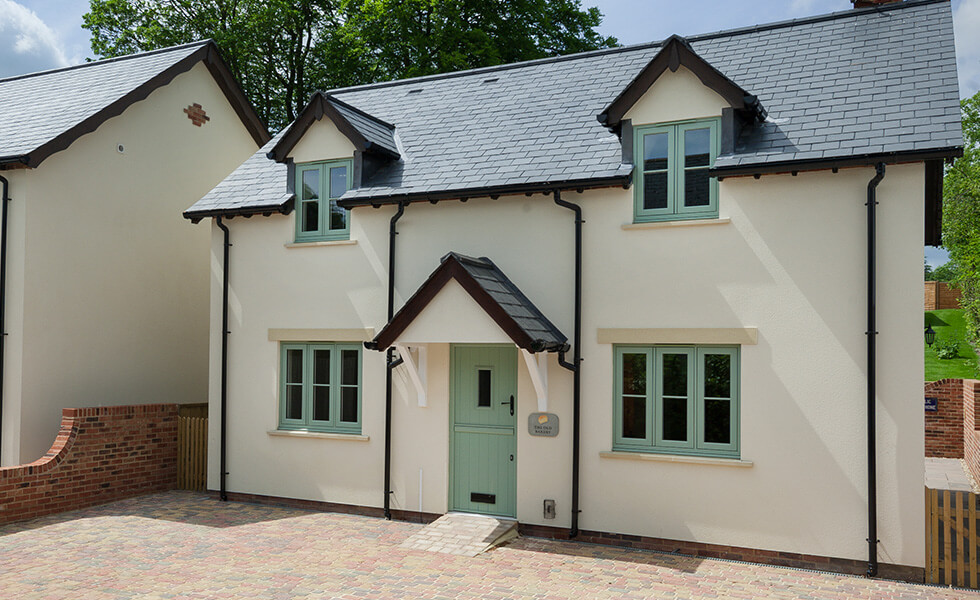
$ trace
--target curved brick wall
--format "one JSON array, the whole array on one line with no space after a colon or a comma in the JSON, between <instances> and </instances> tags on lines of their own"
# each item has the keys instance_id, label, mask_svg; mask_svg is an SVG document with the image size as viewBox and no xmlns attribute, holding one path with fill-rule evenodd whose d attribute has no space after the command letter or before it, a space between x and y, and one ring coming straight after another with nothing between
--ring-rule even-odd
<instances>
[{"instance_id":1,"label":"curved brick wall","mask_svg":"<svg viewBox=\"0 0 980 600\"><path fill-rule=\"evenodd\" d=\"M50 450L40 460L14 467L0 468L0 524L90 506L137 495L176 488L177 428L178 404L64 409L60 430Z\"/></svg>"}]
</instances>

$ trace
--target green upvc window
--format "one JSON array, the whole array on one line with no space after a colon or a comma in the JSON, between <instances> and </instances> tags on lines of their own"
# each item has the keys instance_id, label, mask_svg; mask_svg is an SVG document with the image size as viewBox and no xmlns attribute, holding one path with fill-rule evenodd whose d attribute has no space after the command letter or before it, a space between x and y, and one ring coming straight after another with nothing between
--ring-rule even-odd
<instances>
[{"instance_id":1,"label":"green upvc window","mask_svg":"<svg viewBox=\"0 0 980 600\"><path fill-rule=\"evenodd\" d=\"M281 345L279 429L359 434L361 430L361 348L358 344L312 343L304 344L290 343Z\"/></svg>"},{"instance_id":2,"label":"green upvc window","mask_svg":"<svg viewBox=\"0 0 980 600\"><path fill-rule=\"evenodd\" d=\"M296 165L296 242L311 241L338 240L349 239L350 214L348 210L338 206L337 201L351 186L353 164L350 159L318 163L307 163Z\"/></svg>"},{"instance_id":3,"label":"green upvc window","mask_svg":"<svg viewBox=\"0 0 980 600\"><path fill-rule=\"evenodd\" d=\"M693 346L616 346L615 351L614 450L738 458L739 454L739 351L737 347Z\"/></svg>"},{"instance_id":4,"label":"green upvc window","mask_svg":"<svg viewBox=\"0 0 980 600\"><path fill-rule=\"evenodd\" d=\"M708 176L708 170L716 159L720 142L720 119L707 119L673 124L642 126L634 128L634 155L636 162L634 180L634 218L636 222L713 218L718 216L718 186L716 180Z\"/></svg>"}]
</instances>

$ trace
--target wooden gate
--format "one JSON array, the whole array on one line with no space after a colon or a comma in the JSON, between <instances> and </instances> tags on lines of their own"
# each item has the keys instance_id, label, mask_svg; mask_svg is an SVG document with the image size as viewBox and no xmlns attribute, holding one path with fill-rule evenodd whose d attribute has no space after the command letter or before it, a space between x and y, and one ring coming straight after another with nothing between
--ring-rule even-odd
<instances>
[{"instance_id":1,"label":"wooden gate","mask_svg":"<svg viewBox=\"0 0 980 600\"><path fill-rule=\"evenodd\" d=\"M178 419L178 489L201 491L206 489L207 468L206 470L208 422L206 404L203 408L192 405L181 406L180 415Z\"/></svg>"},{"instance_id":2,"label":"wooden gate","mask_svg":"<svg viewBox=\"0 0 980 600\"><path fill-rule=\"evenodd\" d=\"M938 490L926 488L926 561L925 578L928 583L980 589L977 558L978 494L966 491Z\"/></svg>"}]
</instances>

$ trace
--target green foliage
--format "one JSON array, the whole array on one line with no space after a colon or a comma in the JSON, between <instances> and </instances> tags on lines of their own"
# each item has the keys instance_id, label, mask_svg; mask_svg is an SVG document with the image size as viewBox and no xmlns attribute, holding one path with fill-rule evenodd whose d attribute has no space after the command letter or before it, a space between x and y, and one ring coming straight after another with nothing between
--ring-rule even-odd
<instances>
[{"instance_id":1,"label":"green foliage","mask_svg":"<svg viewBox=\"0 0 980 600\"><path fill-rule=\"evenodd\" d=\"M924 258L924 277L925 281L930 281L934 280L933 269Z\"/></svg>"},{"instance_id":2,"label":"green foliage","mask_svg":"<svg viewBox=\"0 0 980 600\"><path fill-rule=\"evenodd\" d=\"M953 339L961 341L957 353L959 358L947 359L940 359L937 355L935 341L931 347L927 346L923 336L925 381L934 381L946 378L978 378L978 372L977 357L972 347L964 341L966 337L966 324L963 309L944 309L933 311L926 311L923 327L930 326L937 332L937 340Z\"/></svg>"},{"instance_id":3,"label":"green foliage","mask_svg":"<svg viewBox=\"0 0 980 600\"><path fill-rule=\"evenodd\" d=\"M936 354L939 359L947 360L957 358L959 357L959 352L960 340L956 339L937 339L934 343L934 347Z\"/></svg>"},{"instance_id":4,"label":"green foliage","mask_svg":"<svg viewBox=\"0 0 980 600\"><path fill-rule=\"evenodd\" d=\"M579 0L92 0L82 26L90 31L92 51L104 58L161 48L207 38L213 39L262 119L274 130L292 121L316 90L500 64L614 46L615 38L600 36L595 30L602 18L597 8L583 9Z\"/></svg>"},{"instance_id":5,"label":"green foliage","mask_svg":"<svg viewBox=\"0 0 980 600\"><path fill-rule=\"evenodd\" d=\"M955 283L959 275L954 262L948 262L931 270L931 280L951 283Z\"/></svg>"},{"instance_id":6,"label":"green foliage","mask_svg":"<svg viewBox=\"0 0 980 600\"><path fill-rule=\"evenodd\" d=\"M944 177L943 208L943 245L950 253L949 271L951 275L950 282L962 291L961 305L965 311L967 326L967 338L974 347L980 342L980 92L961 103L964 140L964 155L953 163L947 170Z\"/></svg>"}]
</instances>

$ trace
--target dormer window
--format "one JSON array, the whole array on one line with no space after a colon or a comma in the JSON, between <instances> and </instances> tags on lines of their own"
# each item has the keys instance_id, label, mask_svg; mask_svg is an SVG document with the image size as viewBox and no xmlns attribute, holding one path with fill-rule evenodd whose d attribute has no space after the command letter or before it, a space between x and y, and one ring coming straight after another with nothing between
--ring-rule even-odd
<instances>
[{"instance_id":1,"label":"dormer window","mask_svg":"<svg viewBox=\"0 0 980 600\"><path fill-rule=\"evenodd\" d=\"M634 127L634 156L636 160L634 182L634 218L636 222L689 219L718 218L717 181L709 177L708 171L717 156L720 143L720 119L713 118L667 124Z\"/></svg>"},{"instance_id":2,"label":"dormer window","mask_svg":"<svg viewBox=\"0 0 980 600\"><path fill-rule=\"evenodd\" d=\"M351 187L352 161L348 159L318 163L304 163L296 166L296 242L338 240L349 240L350 211L339 206L336 201Z\"/></svg>"}]
</instances>

